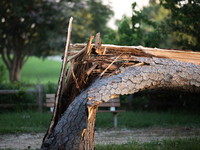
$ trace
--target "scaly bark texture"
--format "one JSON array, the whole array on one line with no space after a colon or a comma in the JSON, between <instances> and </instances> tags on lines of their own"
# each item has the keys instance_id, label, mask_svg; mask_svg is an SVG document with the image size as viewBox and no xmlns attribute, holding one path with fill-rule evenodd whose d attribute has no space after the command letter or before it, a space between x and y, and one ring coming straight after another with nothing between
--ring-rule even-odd
<instances>
[{"instance_id":1,"label":"scaly bark texture","mask_svg":"<svg viewBox=\"0 0 200 150\"><path fill-rule=\"evenodd\" d=\"M96 116L96 112L98 104L102 101L107 101L111 98L117 95L132 94L142 90L151 89L175 90L189 92L200 92L200 66L193 63L188 63L170 59L160 58L151 58L137 57L136 60L139 64L144 64L142 65L136 65L125 67L120 67L118 75L113 75L107 78L99 78L94 81L91 86L86 89L78 96L75 99L69 106L58 122L54 129L51 133L49 137L42 145L41 149L82 149L90 150L88 149L94 149L94 131Z\"/></svg>"},{"instance_id":2,"label":"scaly bark texture","mask_svg":"<svg viewBox=\"0 0 200 150\"><path fill-rule=\"evenodd\" d=\"M147 89L154 89L179 91L190 92L200 92L200 66L193 63L188 63L170 59L158 58L152 57L154 58L147 58L137 57L137 61L144 63L146 65L138 66L131 66L124 68L120 68L121 72L117 75L114 75L106 79L98 80L91 86L88 92L88 98L91 100L87 103L90 104L103 100L103 101L107 101L114 95L119 95L130 94Z\"/></svg>"}]
</instances>

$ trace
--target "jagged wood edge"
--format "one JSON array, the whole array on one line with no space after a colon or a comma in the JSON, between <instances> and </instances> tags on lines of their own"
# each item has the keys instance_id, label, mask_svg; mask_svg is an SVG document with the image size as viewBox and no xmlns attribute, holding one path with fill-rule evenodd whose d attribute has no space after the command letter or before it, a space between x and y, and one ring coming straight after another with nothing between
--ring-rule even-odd
<instances>
[{"instance_id":1,"label":"jagged wood edge","mask_svg":"<svg viewBox=\"0 0 200 150\"><path fill-rule=\"evenodd\" d=\"M63 60L62 65L60 76L58 83L58 86L57 91L55 97L54 109L53 112L49 127L45 136L44 137L43 142L47 139L48 139L51 132L52 131L55 124L55 118L57 114L57 112L59 101L61 98L62 87L64 87L65 78L67 62L69 46L70 46L70 38L71 34L72 26L73 17L71 17L69 21L68 29L67 33L66 46L65 44L64 56Z\"/></svg>"}]
</instances>

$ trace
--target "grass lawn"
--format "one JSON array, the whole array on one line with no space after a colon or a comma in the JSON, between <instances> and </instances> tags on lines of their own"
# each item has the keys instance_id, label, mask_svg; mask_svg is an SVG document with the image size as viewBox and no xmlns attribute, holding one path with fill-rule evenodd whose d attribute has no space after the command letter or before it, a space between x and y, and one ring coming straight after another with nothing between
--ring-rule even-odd
<instances>
[{"instance_id":1,"label":"grass lawn","mask_svg":"<svg viewBox=\"0 0 200 150\"><path fill-rule=\"evenodd\" d=\"M199 150L200 148L200 139L196 138L191 138L187 139L183 139L169 140L165 140L157 142L156 141L148 143L139 143L134 141L129 143L119 145L115 144L109 145L95 145L95 149L100 150Z\"/></svg>"},{"instance_id":2,"label":"grass lawn","mask_svg":"<svg viewBox=\"0 0 200 150\"><path fill-rule=\"evenodd\" d=\"M118 113L117 119L118 123L118 127L125 128L139 128L158 127L170 127L181 126L196 127L200 127L200 119L199 115L194 113L180 112L174 112L170 111L166 112L157 112L139 111L127 111L129 112L122 113ZM99 128L108 128L113 127L113 114L111 113L97 113L96 127Z\"/></svg>"},{"instance_id":3,"label":"grass lawn","mask_svg":"<svg viewBox=\"0 0 200 150\"><path fill-rule=\"evenodd\" d=\"M161 112L163 113L156 112L137 111L133 112L129 112L121 113L118 116L118 124L119 128L135 128L140 129L152 127L170 127L172 128L176 126L200 127L200 119L198 114L193 114L181 112ZM45 132L48 128L51 117L52 114L44 113L40 113L33 111L23 111L21 112L9 112L0 114L0 134L21 133L26 133ZM134 141L125 144L95 145L95 149L100 150L133 150L131 149L138 150L160 150L158 149L167 150L196 150L200 149L200 141L199 137L191 137L193 138L180 139L178 138L159 141L155 141L151 142L141 143ZM96 128L113 128L113 118L112 114L108 113L97 113Z\"/></svg>"},{"instance_id":4,"label":"grass lawn","mask_svg":"<svg viewBox=\"0 0 200 150\"><path fill-rule=\"evenodd\" d=\"M117 118L118 120L118 127L121 128L139 128L137 129L156 127L168 127L185 126L195 128L200 128L200 119L199 114L195 113L190 113L182 111L179 112L177 111L157 112L139 111L128 111L124 113L119 113ZM35 112L36 111L18 111L16 112L6 112L0 113L0 134L21 133L41 132L45 132L48 128L52 114ZM30 57L23 67L21 74L21 82L28 84L46 84L50 82L57 84L59 78L62 62L61 62L34 57ZM154 150L161 149L166 150L170 149L179 150L186 150L193 149L197 150L200 149L200 140L196 138L190 139L165 140L161 142L139 143L134 141L126 144L116 145L117 144L107 145L97 145L95 146L97 150L122 150L130 149L139 150ZM96 128L113 128L113 113L97 113ZM0 56L0 65L4 65ZM9 78L7 70L6 75L7 82Z\"/></svg>"},{"instance_id":5,"label":"grass lawn","mask_svg":"<svg viewBox=\"0 0 200 150\"><path fill-rule=\"evenodd\" d=\"M30 111L25 111L27 112L9 112L0 114L0 134L19 133L42 132L46 132L48 128L52 114L46 113L42 113Z\"/></svg>"},{"instance_id":6,"label":"grass lawn","mask_svg":"<svg viewBox=\"0 0 200 150\"><path fill-rule=\"evenodd\" d=\"M196 127L200 127L200 118L198 114L192 114L180 112L162 112L164 113L154 112L136 111L134 112L130 112L120 113L118 116L118 127L121 128L138 128L161 127L170 127L181 126ZM51 117L52 114L45 113L41 113L30 111L26 112L13 112L1 113L0 116L0 134L4 134L22 132L46 132L47 129L49 125ZM113 128L113 117L111 113L97 113L96 128Z\"/></svg>"},{"instance_id":7,"label":"grass lawn","mask_svg":"<svg viewBox=\"0 0 200 150\"><path fill-rule=\"evenodd\" d=\"M49 82L53 83L57 83L60 75L60 73L62 62L51 60L34 57L30 57L26 63L25 64L21 72L21 82L23 82L29 84L45 84ZM6 80L9 81L9 74L7 70L6 73ZM1 57L0 58L0 65L4 65L5 66Z\"/></svg>"}]
</instances>

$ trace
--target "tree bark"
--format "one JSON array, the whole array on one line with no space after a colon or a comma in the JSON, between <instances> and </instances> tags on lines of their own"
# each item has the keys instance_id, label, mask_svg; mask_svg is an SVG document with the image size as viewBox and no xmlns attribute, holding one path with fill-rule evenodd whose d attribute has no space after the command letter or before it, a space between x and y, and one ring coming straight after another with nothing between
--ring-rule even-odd
<instances>
[{"instance_id":1,"label":"tree bark","mask_svg":"<svg viewBox=\"0 0 200 150\"><path fill-rule=\"evenodd\" d=\"M13 67L9 68L9 78L11 83L15 83L13 82L15 81L19 82L20 80L21 71L22 67L18 66L14 67L16 68Z\"/></svg>"},{"instance_id":2,"label":"tree bark","mask_svg":"<svg viewBox=\"0 0 200 150\"><path fill-rule=\"evenodd\" d=\"M31 51L26 55L26 59L24 54L22 54L23 50L21 49L17 50L19 51L14 51L13 53L13 57L11 58L10 50L4 51L1 49L0 48L0 53L5 64L9 72L9 78L11 83L15 83L13 82L15 81L19 82L20 80L21 71L24 64L28 59L29 57L29 53L30 55ZM19 48L21 48L20 45Z\"/></svg>"},{"instance_id":3,"label":"tree bark","mask_svg":"<svg viewBox=\"0 0 200 150\"><path fill-rule=\"evenodd\" d=\"M107 78L97 79L85 90L78 95L69 106L60 119L50 134L49 138L42 143L41 149L55 149L84 149L88 150L90 149L94 149L94 141L95 137L94 130L95 125L96 117L97 106L103 101L107 102L111 97L118 95L131 94L148 89L180 91L189 92L193 92L200 93L200 66L193 63L181 62L181 61L165 58L157 58L135 57L138 64L126 67L119 68L119 72L117 75L113 75Z\"/></svg>"}]
</instances>

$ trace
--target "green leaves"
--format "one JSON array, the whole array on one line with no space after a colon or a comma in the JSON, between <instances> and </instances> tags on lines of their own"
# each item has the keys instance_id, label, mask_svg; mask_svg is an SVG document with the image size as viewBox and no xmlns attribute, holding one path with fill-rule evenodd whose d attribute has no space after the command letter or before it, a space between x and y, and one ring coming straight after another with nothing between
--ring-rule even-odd
<instances>
[{"instance_id":1,"label":"green leaves","mask_svg":"<svg viewBox=\"0 0 200 150\"><path fill-rule=\"evenodd\" d=\"M123 18L120 22L119 25L118 30L116 33L114 32L108 34L104 37L103 42L106 43L110 43L118 45L142 45L154 47L159 47L159 42L162 38L161 33L154 31L147 33L146 34L143 30L143 25L144 23L148 25L150 27L154 29L156 29L158 28L158 24L155 22L150 20L146 14L144 14L142 10L136 10L137 5L138 4L134 2L132 5L132 11L133 11L131 19L130 19L125 16ZM115 37L114 35L115 33Z\"/></svg>"},{"instance_id":2,"label":"green leaves","mask_svg":"<svg viewBox=\"0 0 200 150\"><path fill-rule=\"evenodd\" d=\"M161 3L163 6L171 11L171 17L165 21L168 26L170 31L171 31L170 34L177 34L177 42L176 42L178 46L184 49L190 49L195 51L196 50L200 50L200 43L198 42L200 38L200 5L198 4L198 0L189 1L186 3L182 3L181 4L182 0L178 0L174 1L170 0L162 0Z\"/></svg>"}]
</instances>

